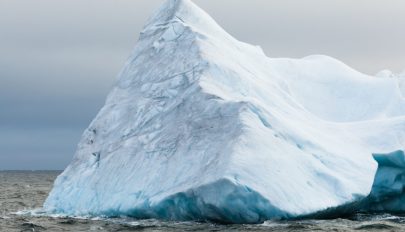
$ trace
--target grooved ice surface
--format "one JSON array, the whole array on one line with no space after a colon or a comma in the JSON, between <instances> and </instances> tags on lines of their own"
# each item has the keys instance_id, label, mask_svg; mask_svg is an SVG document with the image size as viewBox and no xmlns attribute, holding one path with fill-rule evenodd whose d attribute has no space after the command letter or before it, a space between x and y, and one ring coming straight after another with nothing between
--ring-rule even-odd
<instances>
[{"instance_id":1,"label":"grooved ice surface","mask_svg":"<svg viewBox=\"0 0 405 232\"><path fill-rule=\"evenodd\" d=\"M72 162L57 180L43 208L49 212L71 215L99 215L110 216L127 215L142 218L156 218L176 220L209 220L238 223L254 223L273 218L287 218L309 214L356 201L370 195L378 165L371 154L387 154L405 148L405 105L401 78L381 73L379 78L363 74L330 57L318 55L301 59L267 58L259 47L239 42L228 34L208 15L188 0L168 0L148 21L132 54L122 71L104 106L84 133Z\"/></svg>"}]
</instances>

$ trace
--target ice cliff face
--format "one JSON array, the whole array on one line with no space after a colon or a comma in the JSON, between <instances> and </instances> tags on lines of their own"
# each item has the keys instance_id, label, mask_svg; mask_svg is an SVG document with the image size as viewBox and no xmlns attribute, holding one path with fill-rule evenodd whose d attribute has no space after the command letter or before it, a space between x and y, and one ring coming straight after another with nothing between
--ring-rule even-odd
<instances>
[{"instance_id":1,"label":"ice cliff face","mask_svg":"<svg viewBox=\"0 0 405 232\"><path fill-rule=\"evenodd\" d=\"M288 218L310 214L364 199L376 191L388 198L392 191L378 189L402 188L402 181L395 178L403 169L403 163L395 164L394 171L388 171L387 160L397 163L397 159L379 155L377 161L382 165L377 173L378 164L372 154L401 154L405 144L405 104L397 80L386 76L378 78L361 74L335 59L324 56L312 56L301 59L272 59L265 56L261 49L238 41L225 32L212 18L188 0L168 0L148 21L132 54L122 71L104 106L83 135L71 164L57 179L44 207L49 212L76 215L132 216L140 218L156 218L178 220L209 220L237 223L254 223L273 218ZM379 201L378 209L393 210L392 205ZM375 183L375 177L383 180L386 172L390 173L389 181Z\"/></svg>"},{"instance_id":2,"label":"ice cliff face","mask_svg":"<svg viewBox=\"0 0 405 232\"><path fill-rule=\"evenodd\" d=\"M374 211L382 211L401 212L405 212L405 204L403 204L405 197L405 155L403 151L397 151L387 154L374 154L374 159L378 162L379 166L378 170L376 174L375 179L373 186L372 191L367 199L367 203L365 208Z\"/></svg>"}]
</instances>

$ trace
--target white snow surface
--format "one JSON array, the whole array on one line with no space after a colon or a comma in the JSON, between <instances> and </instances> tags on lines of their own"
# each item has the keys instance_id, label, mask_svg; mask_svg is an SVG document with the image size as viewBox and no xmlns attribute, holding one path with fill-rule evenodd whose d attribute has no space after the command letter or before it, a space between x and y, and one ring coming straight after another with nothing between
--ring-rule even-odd
<instances>
[{"instance_id":1,"label":"white snow surface","mask_svg":"<svg viewBox=\"0 0 405 232\"><path fill-rule=\"evenodd\" d=\"M372 154L386 154L405 149L405 117L404 82L386 72L375 77L363 74L328 56L316 55L300 59L268 58L259 47L237 41L220 27L213 19L189 0L167 0L148 21L133 52L122 71L104 106L84 133L72 162L57 179L44 207L49 212L76 215L132 216L140 218L157 218L173 220L209 220L238 223L254 223L273 218L288 218L306 215L354 202L368 196L371 192L378 166Z\"/></svg>"}]
</instances>

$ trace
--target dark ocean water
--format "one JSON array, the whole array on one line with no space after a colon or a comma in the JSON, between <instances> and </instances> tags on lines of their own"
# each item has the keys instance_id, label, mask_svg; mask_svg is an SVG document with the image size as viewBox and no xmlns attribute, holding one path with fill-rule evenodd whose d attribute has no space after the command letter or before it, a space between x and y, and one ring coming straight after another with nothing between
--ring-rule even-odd
<instances>
[{"instance_id":1,"label":"dark ocean water","mask_svg":"<svg viewBox=\"0 0 405 232\"><path fill-rule=\"evenodd\" d=\"M38 213L46 197L52 186L54 180L60 172L44 171L29 172L23 171L7 171L5 172L0 172L0 231L10 232L15 231L109 231L405 231L405 217L384 214L380 215L356 215L348 219L320 220L280 221L268 221L259 225L222 225L210 223L186 222L168 222L156 220L137 220L129 218L116 218L112 219L96 218L80 218L54 217L45 216Z\"/></svg>"}]
</instances>

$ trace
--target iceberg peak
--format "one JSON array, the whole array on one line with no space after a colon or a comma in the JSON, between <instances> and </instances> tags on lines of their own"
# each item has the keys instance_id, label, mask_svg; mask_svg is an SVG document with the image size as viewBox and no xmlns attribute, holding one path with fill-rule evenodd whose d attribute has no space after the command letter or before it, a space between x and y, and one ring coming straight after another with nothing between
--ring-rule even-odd
<instances>
[{"instance_id":1,"label":"iceberg peak","mask_svg":"<svg viewBox=\"0 0 405 232\"><path fill-rule=\"evenodd\" d=\"M148 20L144 28L144 31L155 30L166 26L170 24L179 23L192 28L202 34L216 34L229 36L215 21L215 20L203 10L192 2L191 0L166 0L154 14Z\"/></svg>"},{"instance_id":2,"label":"iceberg peak","mask_svg":"<svg viewBox=\"0 0 405 232\"><path fill-rule=\"evenodd\" d=\"M193 15L197 14L196 13L192 11L195 11L196 7L190 0L166 0L160 7L152 16L145 25L154 25L163 24L169 22L177 17L186 15L188 14Z\"/></svg>"}]
</instances>

